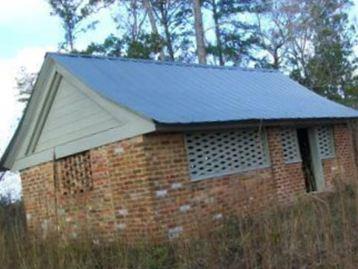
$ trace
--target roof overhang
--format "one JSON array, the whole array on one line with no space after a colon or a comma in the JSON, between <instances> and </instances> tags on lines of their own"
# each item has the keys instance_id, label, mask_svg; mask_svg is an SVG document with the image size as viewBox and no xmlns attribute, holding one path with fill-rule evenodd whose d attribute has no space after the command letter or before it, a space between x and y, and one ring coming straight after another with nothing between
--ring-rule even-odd
<instances>
[{"instance_id":1,"label":"roof overhang","mask_svg":"<svg viewBox=\"0 0 358 269\"><path fill-rule=\"evenodd\" d=\"M352 120L358 119L356 117L349 118L325 118L289 119L257 119L236 121L214 122L190 123L185 123L171 124L156 122L157 131L162 132L183 132L190 131L213 130L221 129L242 128L269 127L278 127L282 126L289 127L301 128L318 125L339 124L346 123Z\"/></svg>"}]
</instances>

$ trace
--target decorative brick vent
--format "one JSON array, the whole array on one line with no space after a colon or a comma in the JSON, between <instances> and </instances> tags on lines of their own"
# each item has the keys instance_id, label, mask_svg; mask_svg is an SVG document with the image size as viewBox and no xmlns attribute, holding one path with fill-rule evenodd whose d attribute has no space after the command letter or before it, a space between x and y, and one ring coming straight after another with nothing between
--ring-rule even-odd
<instances>
[{"instance_id":1,"label":"decorative brick vent","mask_svg":"<svg viewBox=\"0 0 358 269\"><path fill-rule=\"evenodd\" d=\"M93 186L92 174L91 170L90 151L85 152L81 153L60 159L56 162L57 170L57 174L60 190L63 195L73 195L86 192L92 190Z\"/></svg>"},{"instance_id":2,"label":"decorative brick vent","mask_svg":"<svg viewBox=\"0 0 358 269\"><path fill-rule=\"evenodd\" d=\"M285 163L289 163L300 162L301 160L298 143L297 137L297 133L296 129L292 128L283 128L281 131L281 140L283 148L284 159Z\"/></svg>"},{"instance_id":3,"label":"decorative brick vent","mask_svg":"<svg viewBox=\"0 0 358 269\"><path fill-rule=\"evenodd\" d=\"M327 126L322 126L317 128L316 129L317 141L319 150L319 154L321 158L321 159L325 159L332 158L335 156L334 144L333 139L333 131L331 127Z\"/></svg>"},{"instance_id":4,"label":"decorative brick vent","mask_svg":"<svg viewBox=\"0 0 358 269\"><path fill-rule=\"evenodd\" d=\"M256 129L242 129L216 132L199 132L186 134L186 141L187 151L190 168L190 172L192 179L199 179L214 176L227 174L239 171L245 171L269 166L269 161L266 140L266 136L264 132L260 132Z\"/></svg>"}]
</instances>

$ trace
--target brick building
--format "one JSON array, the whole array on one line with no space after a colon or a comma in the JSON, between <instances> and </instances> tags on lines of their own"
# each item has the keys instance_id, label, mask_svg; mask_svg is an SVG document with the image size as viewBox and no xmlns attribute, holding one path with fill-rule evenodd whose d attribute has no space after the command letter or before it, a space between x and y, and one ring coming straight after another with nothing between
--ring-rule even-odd
<instances>
[{"instance_id":1,"label":"brick building","mask_svg":"<svg viewBox=\"0 0 358 269\"><path fill-rule=\"evenodd\" d=\"M357 111L335 103L317 95L276 71L203 66L120 59L54 54L48 53L46 57L27 108L15 134L1 160L1 170L21 171L23 193L29 230L44 233L56 228L74 237L88 229L101 236L119 235L129 238L140 238L144 235L160 238L172 238L195 229L195 223L217 223L227 216L260 210L275 203L287 204L306 192L331 190L334 178L349 179L356 177L352 137L347 120L358 117Z\"/></svg>"}]
</instances>

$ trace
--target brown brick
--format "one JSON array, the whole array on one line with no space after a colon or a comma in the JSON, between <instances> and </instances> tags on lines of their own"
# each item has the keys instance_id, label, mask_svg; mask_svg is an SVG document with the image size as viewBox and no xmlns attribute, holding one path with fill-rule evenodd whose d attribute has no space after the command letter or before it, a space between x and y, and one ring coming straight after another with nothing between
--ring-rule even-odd
<instances>
[{"instance_id":1,"label":"brown brick","mask_svg":"<svg viewBox=\"0 0 358 269\"><path fill-rule=\"evenodd\" d=\"M89 151L92 181L93 187L88 192L65 195L57 189L54 183L54 166L52 162L39 165L21 172L24 199L29 230L36 232L42 232L59 227L65 236L76 236L85 231L97 231L91 234L101 237L110 237L118 234L129 240L142 239L146 236L156 238L165 238L182 233L188 234L210 223L217 225L225 217L232 214L246 214L260 211L276 203L289 204L298 196L305 193L304 179L300 163L284 164L279 128L267 128L267 132L271 163L271 167L257 170L196 181L190 179L183 134L173 133L165 133L149 134L106 145ZM346 125L336 125L334 131L336 158L322 161L327 188L333 188L333 180L338 177L349 178L356 176L351 135Z\"/></svg>"}]
</instances>

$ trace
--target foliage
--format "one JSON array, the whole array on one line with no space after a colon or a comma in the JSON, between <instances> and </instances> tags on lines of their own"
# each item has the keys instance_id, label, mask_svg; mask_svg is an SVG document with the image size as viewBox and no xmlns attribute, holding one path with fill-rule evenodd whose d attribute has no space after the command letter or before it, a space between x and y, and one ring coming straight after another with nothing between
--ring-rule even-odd
<instances>
[{"instance_id":1,"label":"foliage","mask_svg":"<svg viewBox=\"0 0 358 269\"><path fill-rule=\"evenodd\" d=\"M252 51L254 44L259 42L255 33L256 29L255 25L249 20L245 19L246 16L251 16L255 14L260 14L266 4L260 1L250 0L204 0L204 7L211 12L214 24L215 42L209 42L208 47L208 52L215 58L217 57L221 66L227 63L238 65L244 64L251 60L255 60L255 57Z\"/></svg>"},{"instance_id":2,"label":"foliage","mask_svg":"<svg viewBox=\"0 0 358 269\"><path fill-rule=\"evenodd\" d=\"M19 92L19 94L18 101L22 103L26 103L30 97L33 88L37 77L37 73L28 72L28 71L25 67L21 67L16 78L15 77L16 82L16 86Z\"/></svg>"},{"instance_id":3,"label":"foliage","mask_svg":"<svg viewBox=\"0 0 358 269\"><path fill-rule=\"evenodd\" d=\"M184 44L190 43L190 39L193 35L193 31L191 28L190 22L188 22L187 18L192 16L191 0L184 0L180 1L170 0L151 0L152 7L156 18L157 18L164 39L166 51L168 55L167 60L173 61L177 58L185 58L185 48ZM190 46L193 46L192 42Z\"/></svg>"},{"instance_id":4,"label":"foliage","mask_svg":"<svg viewBox=\"0 0 358 269\"><path fill-rule=\"evenodd\" d=\"M0 202L0 258L1 268L24 268L28 269L45 268L154 268L340 268L354 268L358 261L357 212L357 181L347 184L339 181L336 186L336 192L317 194L311 194L301 198L293 205L289 207L275 207L261 214L253 214L242 217L228 216L219 227L208 226L207 222L202 223L198 218L199 233L189 239L179 239L158 244L144 239L134 245L126 244L118 238L109 243L94 241L91 237L70 241L64 239L53 234L43 239L33 237L26 233L23 206L21 202L10 204L6 202Z\"/></svg>"},{"instance_id":5,"label":"foliage","mask_svg":"<svg viewBox=\"0 0 358 269\"><path fill-rule=\"evenodd\" d=\"M61 20L64 31L65 31L64 42L60 44L60 48L70 52L75 52L75 42L79 33L84 33L90 29L94 29L98 21L86 22L87 18L97 11L101 2L105 7L107 3L111 3L106 0L102 1L98 0L47 0L52 9L51 15L58 16Z\"/></svg>"},{"instance_id":6,"label":"foliage","mask_svg":"<svg viewBox=\"0 0 358 269\"><path fill-rule=\"evenodd\" d=\"M303 71L295 69L292 73L293 77L316 92L329 98L338 101L349 103L357 98L358 78L354 73L357 68L357 58L354 59L354 55L352 50L354 43L354 29L349 24L347 11L350 6L350 1L346 0L320 0L318 1L310 1L306 3L306 8L309 18L306 23L312 30L312 35L313 53L308 57Z\"/></svg>"},{"instance_id":7,"label":"foliage","mask_svg":"<svg viewBox=\"0 0 358 269\"><path fill-rule=\"evenodd\" d=\"M291 77L315 92L336 101L353 106L357 106L357 59L352 48L356 45L356 30L348 18L348 12L353 4L348 0L320 0L314 1L306 0L302 1L292 0L277 0L264 4L260 13L256 13L256 22L258 42L254 44L258 49L255 53L267 52L257 63L258 66L280 69L289 73Z\"/></svg>"},{"instance_id":8,"label":"foliage","mask_svg":"<svg viewBox=\"0 0 358 269\"><path fill-rule=\"evenodd\" d=\"M121 39L113 35L108 36L104 41L103 44L98 44L94 43L90 44L84 52L85 54L89 54L105 56L112 56L119 57L119 56L131 58L149 59L154 58L154 55L158 53L162 45L162 40L157 35L151 34L141 34L133 41L129 36L125 36Z\"/></svg>"},{"instance_id":9,"label":"foliage","mask_svg":"<svg viewBox=\"0 0 358 269\"><path fill-rule=\"evenodd\" d=\"M107 55L112 56L120 56L132 58L158 59L158 54L165 52L163 59L173 61L177 59L184 61L188 60L191 56L187 49L194 44L191 41L192 32L185 19L191 14L190 4L189 0L178 1L168 0L149 0L150 7L146 7L144 1L130 0L118 1L118 3L112 8L116 10L114 18L117 28L121 33L120 35L112 33L101 43L91 43L83 53ZM148 8L153 14L153 19L157 21L151 23L151 28L148 24Z\"/></svg>"},{"instance_id":10,"label":"foliage","mask_svg":"<svg viewBox=\"0 0 358 269\"><path fill-rule=\"evenodd\" d=\"M262 0L203 0L199 1L189 0L176 1L168 0L49 0L53 10L52 14L60 17L66 33L63 48L72 51L76 51L74 43L78 34L83 33L94 27L97 22L91 22L91 16L101 8L112 8L116 29L102 42L92 43L81 53L138 58L191 62L196 62L199 51L202 63L225 65L253 66L278 69L287 73L300 83L321 95L354 107L358 107L357 59L352 48L356 45L356 31L348 17L348 11L352 5L351 0L319 0L315 1L281 0L270 1ZM195 23L198 12L193 12L193 3L199 4L203 18L203 26ZM196 33L204 37L204 48L202 38L197 39Z\"/></svg>"}]
</instances>

